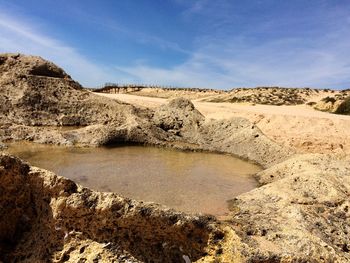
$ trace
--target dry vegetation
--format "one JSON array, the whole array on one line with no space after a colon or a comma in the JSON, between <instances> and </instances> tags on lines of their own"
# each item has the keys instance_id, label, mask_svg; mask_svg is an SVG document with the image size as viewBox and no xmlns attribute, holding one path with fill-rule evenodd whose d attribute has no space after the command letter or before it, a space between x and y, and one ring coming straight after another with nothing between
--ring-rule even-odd
<instances>
[{"instance_id":1,"label":"dry vegetation","mask_svg":"<svg viewBox=\"0 0 350 263\"><path fill-rule=\"evenodd\" d=\"M225 94L205 99L205 101L212 102L230 102L234 103L238 102L243 103L262 104L275 105L292 105L303 104L307 101L306 97L310 96L314 91L310 89L293 89L289 88L269 87L258 87L254 89L247 88L243 88L233 89Z\"/></svg>"},{"instance_id":2,"label":"dry vegetation","mask_svg":"<svg viewBox=\"0 0 350 263\"><path fill-rule=\"evenodd\" d=\"M350 115L350 97L347 97L339 106L336 110L335 113L342 114Z\"/></svg>"}]
</instances>

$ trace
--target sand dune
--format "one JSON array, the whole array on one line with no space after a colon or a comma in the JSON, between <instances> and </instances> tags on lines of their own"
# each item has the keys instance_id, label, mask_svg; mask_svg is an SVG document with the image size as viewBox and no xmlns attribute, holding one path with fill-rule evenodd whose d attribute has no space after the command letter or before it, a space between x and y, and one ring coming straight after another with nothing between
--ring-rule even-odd
<instances>
[{"instance_id":1,"label":"sand dune","mask_svg":"<svg viewBox=\"0 0 350 263\"><path fill-rule=\"evenodd\" d=\"M219 103L203 102L199 100L193 100L194 105L206 118L219 119L225 119L233 117L243 117L248 119L257 125L266 135L280 144L291 147L296 148L297 151L307 153L329 153L350 154L350 128L350 116L333 114L315 110L311 107L305 105L285 106L263 105L255 105L240 103ZM154 108L167 102L165 98L146 97L127 94L114 94L96 93L96 94L114 99L116 99L140 106Z\"/></svg>"}]
</instances>

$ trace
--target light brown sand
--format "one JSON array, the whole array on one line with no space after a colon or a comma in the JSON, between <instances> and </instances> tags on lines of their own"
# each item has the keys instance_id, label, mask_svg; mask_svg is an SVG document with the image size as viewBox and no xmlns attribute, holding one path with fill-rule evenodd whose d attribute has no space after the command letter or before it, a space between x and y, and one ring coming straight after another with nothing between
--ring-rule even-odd
<instances>
[{"instance_id":1,"label":"light brown sand","mask_svg":"<svg viewBox=\"0 0 350 263\"><path fill-rule=\"evenodd\" d=\"M193 102L198 110L209 119L219 119L235 117L244 117L257 124L258 126L266 135L280 144L295 148L300 152L325 153L329 153L350 154L350 116L338 115L317 111L312 108L305 105L288 106L255 105L236 103L220 103L202 102L194 100ZM154 108L168 101L162 98L145 97L126 94L108 94L96 93L110 98L127 102L135 105Z\"/></svg>"}]
</instances>

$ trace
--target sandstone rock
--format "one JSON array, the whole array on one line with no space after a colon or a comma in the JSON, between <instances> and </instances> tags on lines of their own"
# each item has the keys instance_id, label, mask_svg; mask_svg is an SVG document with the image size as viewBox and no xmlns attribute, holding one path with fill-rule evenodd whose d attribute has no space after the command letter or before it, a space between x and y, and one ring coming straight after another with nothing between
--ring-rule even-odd
<instances>
[{"instance_id":1,"label":"sandstone rock","mask_svg":"<svg viewBox=\"0 0 350 263\"><path fill-rule=\"evenodd\" d=\"M328 156L316 155L314 156L299 156L262 172L264 180L267 174L273 175L275 180L264 186L236 198L230 202L232 213L230 223L242 240L250 248L242 252L254 262L350 262L349 243L350 219L349 204L350 183L349 162L345 168L342 160L333 160Z\"/></svg>"},{"instance_id":2,"label":"sandstone rock","mask_svg":"<svg viewBox=\"0 0 350 263\"><path fill-rule=\"evenodd\" d=\"M199 131L198 142L201 148L210 151L228 153L233 154L241 158L252 161L265 167L281 162L294 153L292 149L285 148L280 146L276 143L265 136L258 127L246 119L242 118L233 118L229 120L215 120L209 121L202 125Z\"/></svg>"},{"instance_id":3,"label":"sandstone rock","mask_svg":"<svg viewBox=\"0 0 350 263\"><path fill-rule=\"evenodd\" d=\"M93 95L71 79L63 70L41 58L16 54L0 55L0 140L28 140L41 143L62 144L72 146L97 146L114 143L128 143L132 142L191 150L212 151L232 154L255 162L267 168L256 176L264 186L239 196L230 202L231 214L225 224L209 216L184 214L158 205L131 200L113 193L99 193L82 187L69 180L42 169L33 167L12 156L0 154L0 262L76 262L80 260L110 262L180 262L188 257L191 261L210 262L350 262L349 236L350 226L349 201L350 187L349 158L341 158L330 155L307 155L293 156L293 150L282 147L264 135L254 124L243 118L216 121L204 119L188 99L176 99L156 110L145 109Z\"/></svg>"},{"instance_id":4,"label":"sandstone rock","mask_svg":"<svg viewBox=\"0 0 350 263\"><path fill-rule=\"evenodd\" d=\"M200 260L206 262L213 260L213 255L219 255L224 249L226 230L212 217L200 215L187 215L155 204L140 202L128 199L113 193L98 193L82 187L69 180L39 168L31 167L17 158L2 154L0 158L0 206L1 210L0 219L0 260L7 262L75 262L84 258L101 262L182 262L184 254L193 261ZM231 249L225 253L225 258L234 258L235 256ZM231 241L236 237L232 231L229 236Z\"/></svg>"},{"instance_id":5,"label":"sandstone rock","mask_svg":"<svg viewBox=\"0 0 350 263\"><path fill-rule=\"evenodd\" d=\"M50 143L71 146L97 146L115 143L132 143L151 144L190 150L207 150L234 154L240 157L251 160L262 165L267 166L285 159L293 152L289 149L284 149L264 136L257 127L246 120L239 118L228 121L206 121L202 114L197 110L189 100L181 98L175 99L155 110L137 108L131 105L99 96L85 90L60 68L50 62L38 57L15 54L2 54L1 58L0 73L0 101L3 101L0 117L0 140L28 140L41 143ZM63 129L59 127L68 127Z\"/></svg>"},{"instance_id":6,"label":"sandstone rock","mask_svg":"<svg viewBox=\"0 0 350 263\"><path fill-rule=\"evenodd\" d=\"M172 100L166 105L160 107L156 110L152 119L155 125L166 131L173 133L180 136L192 136L193 133L197 131L198 128L205 118L194 106L190 100L182 98L177 98Z\"/></svg>"},{"instance_id":7,"label":"sandstone rock","mask_svg":"<svg viewBox=\"0 0 350 263\"><path fill-rule=\"evenodd\" d=\"M194 108L193 104L188 100L183 98L179 98L170 101L168 105L165 105L156 110L153 119L156 125L162 129L177 136L171 139L176 142L180 142L185 143L182 148L234 154L239 157L252 161L266 167L284 160L293 153L292 149L283 148L265 136L258 127L246 119L242 118L233 118L229 120L210 120L206 121L202 114Z\"/></svg>"},{"instance_id":8,"label":"sandstone rock","mask_svg":"<svg viewBox=\"0 0 350 263\"><path fill-rule=\"evenodd\" d=\"M273 182L284 178L290 175L299 174L307 174L321 172L327 172L327 174L341 176L345 176L350 174L350 161L346 158L338 158L334 155L316 154L304 154L294 156L283 162L277 164L256 174L256 177L260 184L265 184Z\"/></svg>"},{"instance_id":9,"label":"sandstone rock","mask_svg":"<svg viewBox=\"0 0 350 263\"><path fill-rule=\"evenodd\" d=\"M31 126L82 126L113 121L122 122L126 119L126 115L132 111L134 107L119 102L102 98L82 89L81 85L71 79L62 69L47 61L39 57L7 54L3 54L0 66L0 88L1 116L0 121L3 123L17 124Z\"/></svg>"},{"instance_id":10,"label":"sandstone rock","mask_svg":"<svg viewBox=\"0 0 350 263\"><path fill-rule=\"evenodd\" d=\"M349 211L350 175L347 169L337 170L336 165L345 160L331 160L332 156L315 155L294 157L284 163L292 165L293 172L273 181L262 187L237 197L230 202L231 214L226 224L217 222L213 217L194 215L187 215L155 204L139 202L111 193L98 193L82 187L69 180L42 169L30 166L17 158L3 154L0 158L0 209L5 212L0 214L0 260L6 261L19 260L25 262L75 262L80 259L125 262L180 262L186 254L192 261L205 262L248 262L347 262L350 258L349 247L350 215ZM299 164L326 167L329 161L335 161L331 170L306 172L299 168ZM283 170L285 166L277 165L268 170Z\"/></svg>"}]
</instances>

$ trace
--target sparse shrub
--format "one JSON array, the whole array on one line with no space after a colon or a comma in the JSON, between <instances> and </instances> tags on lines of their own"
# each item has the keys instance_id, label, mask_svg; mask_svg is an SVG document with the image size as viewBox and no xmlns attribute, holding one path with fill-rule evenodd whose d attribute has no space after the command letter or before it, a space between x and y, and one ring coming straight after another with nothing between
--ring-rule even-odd
<instances>
[{"instance_id":1,"label":"sparse shrub","mask_svg":"<svg viewBox=\"0 0 350 263\"><path fill-rule=\"evenodd\" d=\"M233 98L229 99L229 102L234 103L238 103L244 101L244 98L232 97Z\"/></svg>"},{"instance_id":2,"label":"sparse shrub","mask_svg":"<svg viewBox=\"0 0 350 263\"><path fill-rule=\"evenodd\" d=\"M322 99L322 101L326 103L331 102L331 103L335 103L336 101L337 100L333 97L330 97L328 96Z\"/></svg>"},{"instance_id":3,"label":"sparse shrub","mask_svg":"<svg viewBox=\"0 0 350 263\"><path fill-rule=\"evenodd\" d=\"M335 113L339 114L350 115L350 97L349 97L345 99L339 106L336 110Z\"/></svg>"}]
</instances>

